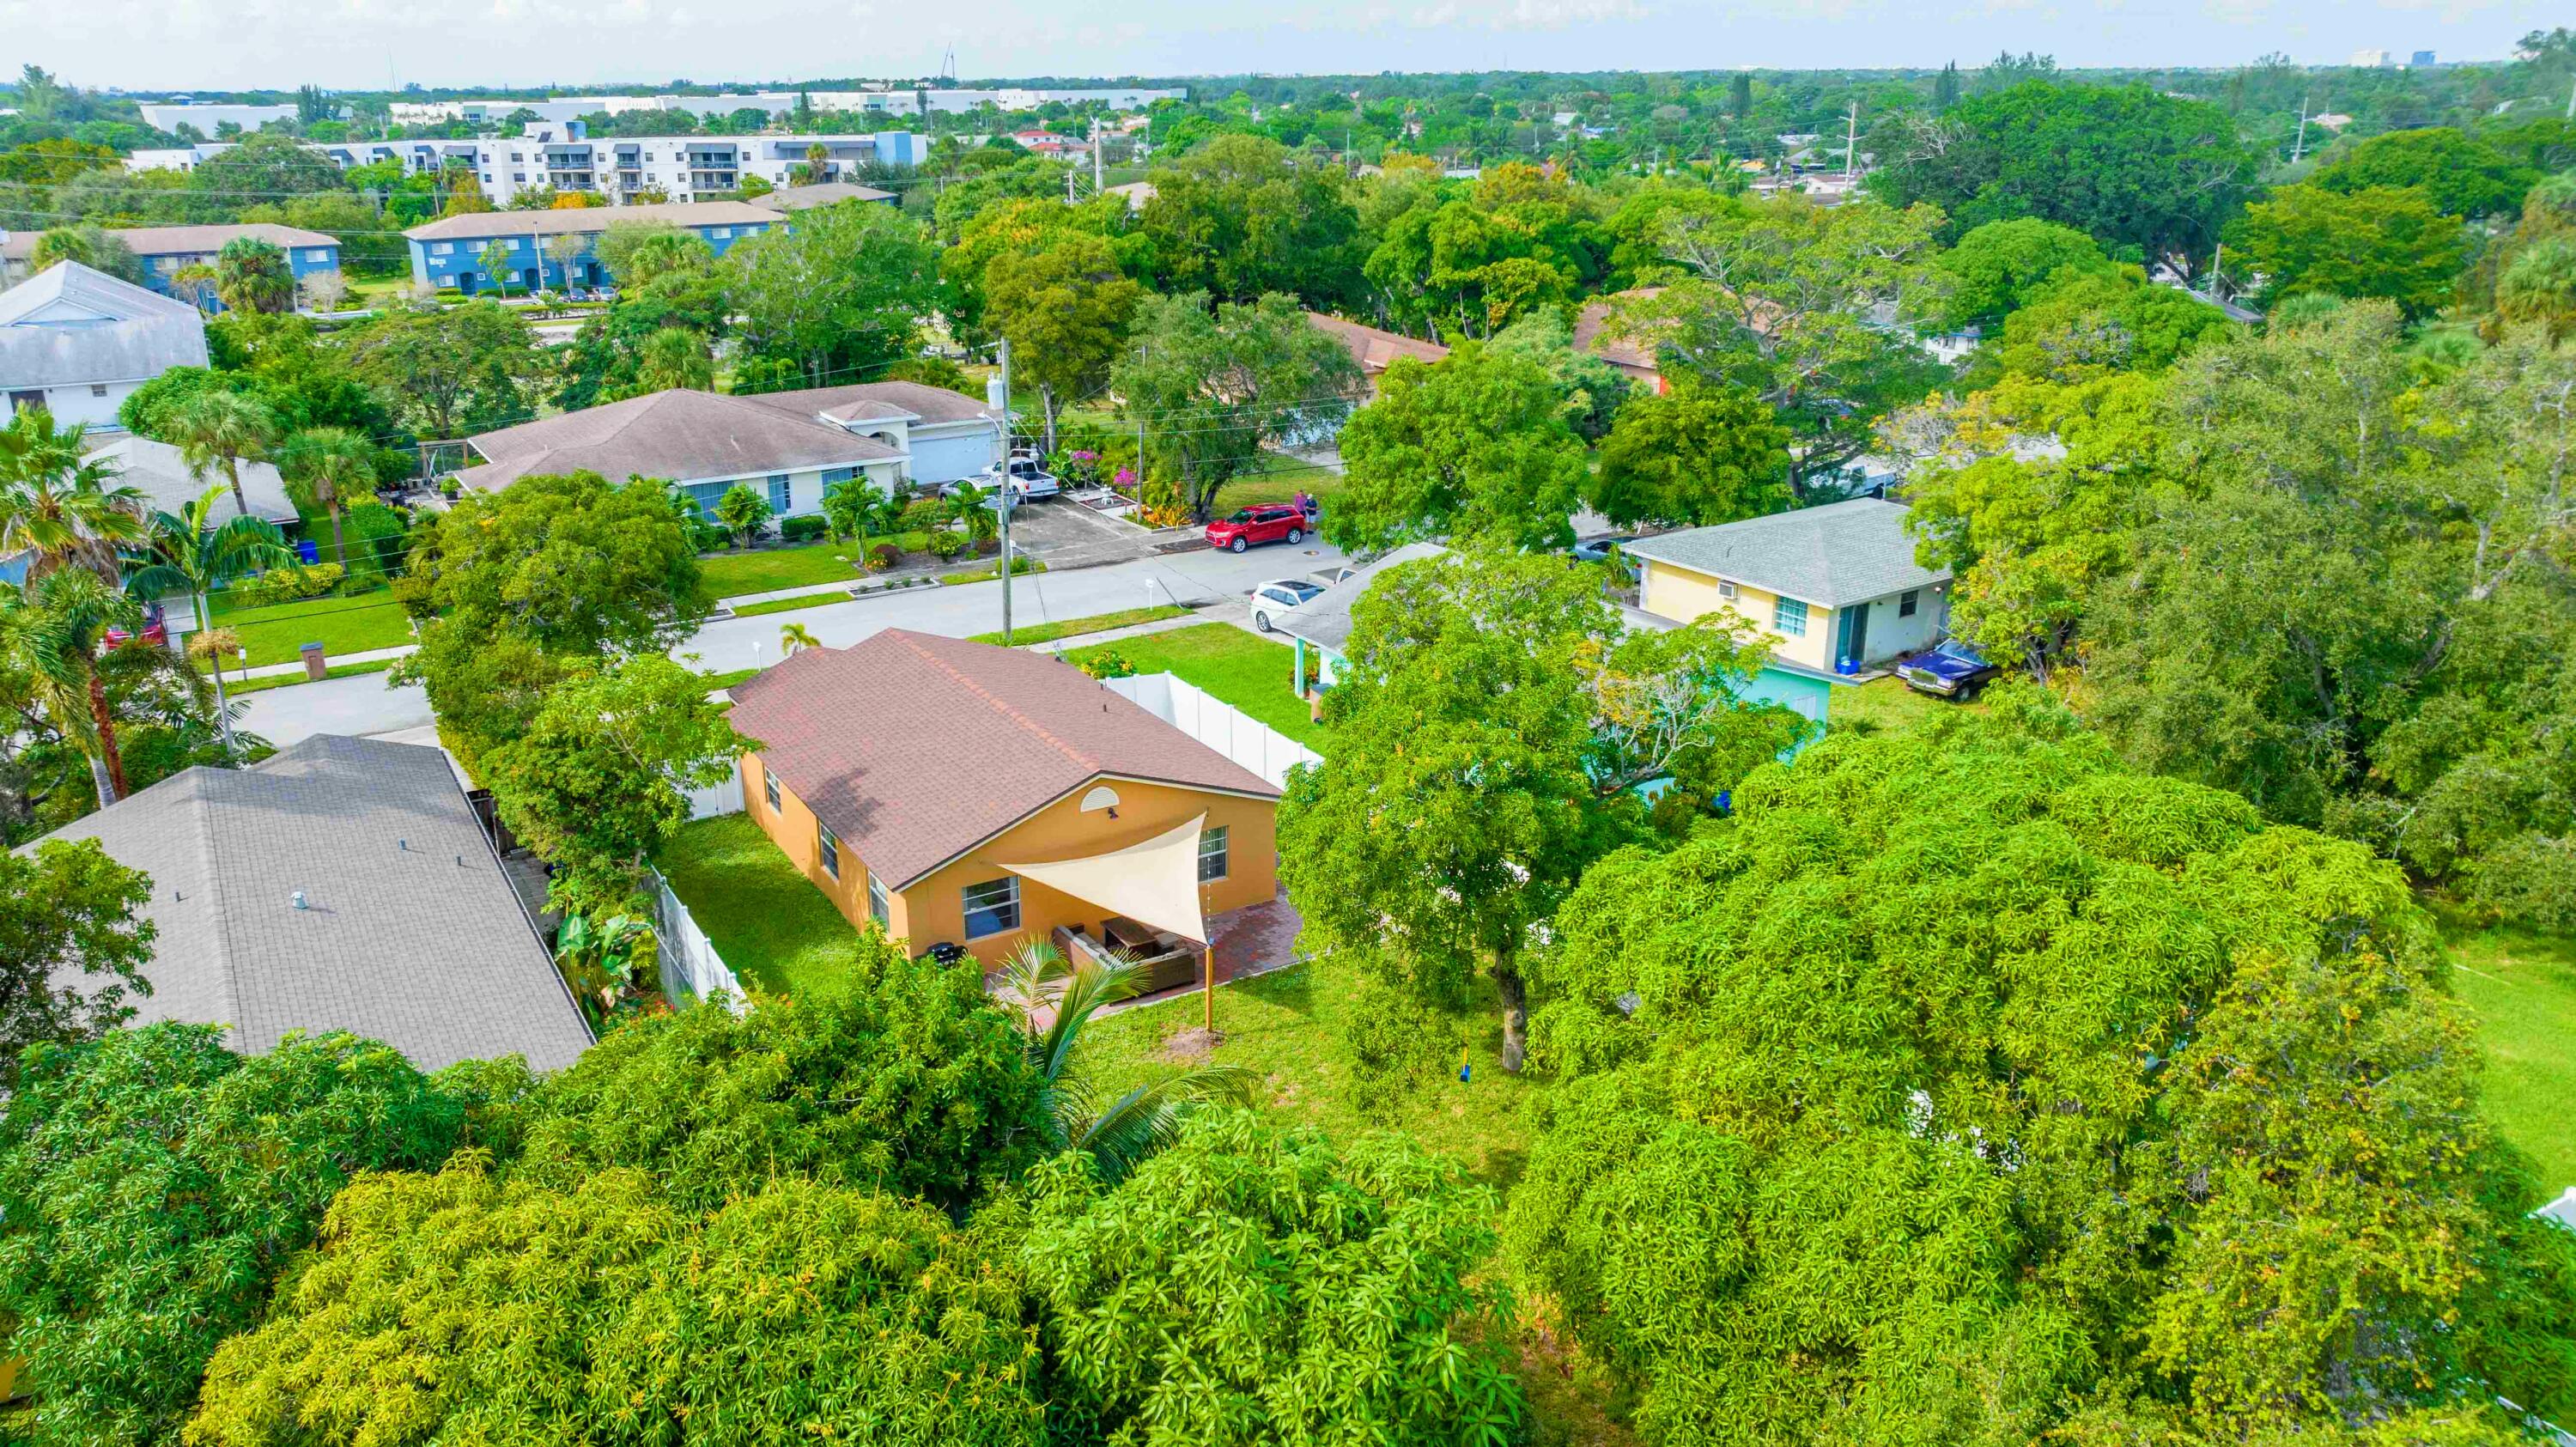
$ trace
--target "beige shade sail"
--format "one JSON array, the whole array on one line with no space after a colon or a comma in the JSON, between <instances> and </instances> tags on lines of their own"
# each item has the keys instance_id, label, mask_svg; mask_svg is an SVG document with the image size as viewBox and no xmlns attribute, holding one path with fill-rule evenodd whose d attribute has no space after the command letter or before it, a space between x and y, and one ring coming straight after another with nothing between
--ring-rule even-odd
<instances>
[{"instance_id":1,"label":"beige shade sail","mask_svg":"<svg viewBox=\"0 0 2576 1447\"><path fill-rule=\"evenodd\" d=\"M1037 863L1003 865L1003 869L1156 929L1166 930L1192 941L1206 942L1206 929L1200 904L1198 872L1200 839L1204 813L1173 829L1124 848L1084 857Z\"/></svg>"}]
</instances>

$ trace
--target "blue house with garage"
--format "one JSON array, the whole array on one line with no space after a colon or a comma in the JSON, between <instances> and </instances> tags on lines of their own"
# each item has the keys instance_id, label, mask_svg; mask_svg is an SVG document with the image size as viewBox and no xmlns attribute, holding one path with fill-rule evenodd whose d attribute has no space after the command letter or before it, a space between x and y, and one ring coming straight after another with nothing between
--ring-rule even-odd
<instances>
[{"instance_id":1,"label":"blue house with garage","mask_svg":"<svg viewBox=\"0 0 2576 1447\"><path fill-rule=\"evenodd\" d=\"M141 265L144 285L155 292L195 303L209 310L222 309L209 286L202 291L181 281L180 274L196 264L212 267L225 244L244 238L267 242L282 251L299 286L315 274L339 274L341 245L334 236L289 226L262 223L244 224L111 228L109 232L132 251ZM33 257L41 232L13 232L0 247L0 284L14 284L31 274Z\"/></svg>"},{"instance_id":2,"label":"blue house with garage","mask_svg":"<svg viewBox=\"0 0 2576 1447\"><path fill-rule=\"evenodd\" d=\"M1003 455L1000 424L980 399L919 383L891 381L741 396L675 388L468 438L468 448L483 461L455 475L462 487L496 492L527 476L591 471L618 482L637 477L672 483L707 516L730 488L746 484L762 492L777 518L818 513L827 490L854 479L883 494L965 478L997 466Z\"/></svg>"},{"instance_id":3,"label":"blue house with garage","mask_svg":"<svg viewBox=\"0 0 2576 1447\"><path fill-rule=\"evenodd\" d=\"M736 242L787 222L782 213L741 202L705 202L472 213L446 217L406 230L415 285L453 289L468 295L614 285L616 280L596 256L597 242L615 225L668 224L700 238L720 257ZM506 275L496 275L484 263L484 253L497 243L509 253Z\"/></svg>"}]
</instances>

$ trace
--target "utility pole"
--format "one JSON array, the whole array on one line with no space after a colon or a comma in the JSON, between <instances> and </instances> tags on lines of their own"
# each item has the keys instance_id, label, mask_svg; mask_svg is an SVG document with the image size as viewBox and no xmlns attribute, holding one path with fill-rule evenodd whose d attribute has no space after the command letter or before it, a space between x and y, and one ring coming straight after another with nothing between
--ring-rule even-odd
<instances>
[{"instance_id":1,"label":"utility pole","mask_svg":"<svg viewBox=\"0 0 2576 1447\"><path fill-rule=\"evenodd\" d=\"M2304 135L2309 119L2309 114L2306 100L2303 95L2298 127L2290 164L2297 165L2303 155Z\"/></svg>"},{"instance_id":2,"label":"utility pole","mask_svg":"<svg viewBox=\"0 0 2576 1447\"><path fill-rule=\"evenodd\" d=\"M2571 91L2565 114L2566 119L2572 122L2576 122L2576 84L2571 84Z\"/></svg>"},{"instance_id":3,"label":"utility pole","mask_svg":"<svg viewBox=\"0 0 2576 1447\"><path fill-rule=\"evenodd\" d=\"M1848 183L1854 178L1857 162L1856 138L1857 116L1857 101L1850 102L1847 122L1847 138L1845 179Z\"/></svg>"},{"instance_id":4,"label":"utility pole","mask_svg":"<svg viewBox=\"0 0 2576 1447\"><path fill-rule=\"evenodd\" d=\"M1091 118L1090 133L1094 175L1094 193L1096 197L1105 190L1104 164L1100 133L1099 118L1096 114Z\"/></svg>"},{"instance_id":5,"label":"utility pole","mask_svg":"<svg viewBox=\"0 0 2576 1447\"><path fill-rule=\"evenodd\" d=\"M1011 468L1012 452L1011 411L1011 349L1008 337L999 342L999 365L1002 400L1001 428L1004 451L999 502L1003 646L1010 647L1012 639L1012 571L1013 557L1011 535L1013 473Z\"/></svg>"},{"instance_id":6,"label":"utility pole","mask_svg":"<svg viewBox=\"0 0 2576 1447\"><path fill-rule=\"evenodd\" d=\"M1076 204L1076 172L1070 169L1066 172L1067 196L1067 203L1069 207Z\"/></svg>"}]
</instances>

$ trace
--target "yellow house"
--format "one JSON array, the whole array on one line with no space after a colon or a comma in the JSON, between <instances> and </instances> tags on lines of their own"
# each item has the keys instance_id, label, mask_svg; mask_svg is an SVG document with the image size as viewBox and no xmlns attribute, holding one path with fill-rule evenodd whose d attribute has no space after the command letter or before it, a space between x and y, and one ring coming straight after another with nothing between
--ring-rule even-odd
<instances>
[{"instance_id":1,"label":"yellow house","mask_svg":"<svg viewBox=\"0 0 2576 1447\"><path fill-rule=\"evenodd\" d=\"M1776 661L1831 675L1840 663L1862 673L1934 645L1945 632L1950 574L1918 563L1915 542L1904 530L1905 504L1866 498L1720 525L1666 533L1623 545L1622 551L1641 565L1639 608L1680 623L1729 607L1768 634Z\"/></svg>"},{"instance_id":2,"label":"yellow house","mask_svg":"<svg viewBox=\"0 0 2576 1447\"><path fill-rule=\"evenodd\" d=\"M855 927L873 923L918 951L953 943L991 966L1031 937L1074 947L1113 944L1137 953L1207 942L1206 916L1271 900L1277 888L1273 813L1279 792L1263 779L1068 665L1047 656L892 629L844 650L806 649L734 689L734 725L762 747L742 760L746 810Z\"/></svg>"}]
</instances>

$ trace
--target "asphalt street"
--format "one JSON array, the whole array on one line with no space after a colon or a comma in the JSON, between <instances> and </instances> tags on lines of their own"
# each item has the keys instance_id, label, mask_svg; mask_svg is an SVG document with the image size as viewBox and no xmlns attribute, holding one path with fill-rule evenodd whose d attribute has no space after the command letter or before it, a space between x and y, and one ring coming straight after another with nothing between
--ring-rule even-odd
<instances>
[{"instance_id":1,"label":"asphalt street","mask_svg":"<svg viewBox=\"0 0 2576 1447\"><path fill-rule=\"evenodd\" d=\"M1078 570L1021 576L1012 583L1013 621L1022 626L1171 602L1240 601L1262 580L1339 567L1344 557L1319 539L1309 538L1297 546L1273 545L1238 554L1197 551ZM1002 585L996 582L950 586L928 586L788 612L714 621L673 652L676 657L696 656L699 668L720 672L777 662L782 624L802 623L824 647L846 647L889 627L962 637L996 631L1001 627ZM252 696L241 726L281 748L316 733L371 735L422 728L435 722L420 688L390 688L380 673L268 690Z\"/></svg>"}]
</instances>

